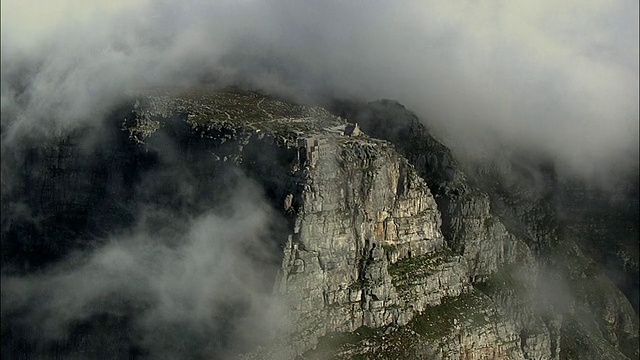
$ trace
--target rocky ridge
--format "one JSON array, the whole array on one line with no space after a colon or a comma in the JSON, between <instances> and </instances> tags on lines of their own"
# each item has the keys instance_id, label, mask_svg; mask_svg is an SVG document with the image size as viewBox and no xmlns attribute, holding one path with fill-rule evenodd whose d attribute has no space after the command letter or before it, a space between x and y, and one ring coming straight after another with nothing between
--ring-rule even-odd
<instances>
[{"instance_id":1,"label":"rocky ridge","mask_svg":"<svg viewBox=\"0 0 640 360\"><path fill-rule=\"evenodd\" d=\"M367 104L339 101L331 105L333 112L359 122L362 128L377 137L390 140L429 183L445 219L451 212L451 207L470 198L490 206L493 218L499 219L510 233L521 239L535 259L534 263L527 262L522 266L507 266L476 282L474 286L489 296L518 323L521 336L544 330L552 355L562 358L632 358L637 357L638 318L629 302L593 260L586 256L578 245L585 242L574 239L576 232L570 230L578 221L563 222L555 210L570 207L575 203L563 203L554 198L554 193L565 189L548 165L520 158L507 162L494 160L481 163L468 162L463 164L455 160L451 153L428 132L415 115L396 102L383 100ZM445 221L443 232L448 239L464 238L472 228L449 226ZM601 222L603 232L613 234L623 230L617 222ZM595 340L601 336L609 339L609 344ZM619 304L602 306L603 298L607 302ZM604 308L609 309L608 316L601 313ZM530 168L541 167L532 173ZM589 202L586 197L582 201L585 205ZM545 179L540 179L541 174L546 174ZM457 247L464 254L464 247Z\"/></svg>"},{"instance_id":2,"label":"rocky ridge","mask_svg":"<svg viewBox=\"0 0 640 360\"><path fill-rule=\"evenodd\" d=\"M345 121L319 109L281 107L277 101L248 95L234 95L241 99L231 103L244 111L235 114L224 105L229 95L216 95L206 99L218 113L205 111L200 98L194 107L191 98L153 96L144 102L150 105L137 112L134 126L130 126L131 137L141 142L153 133L144 133L152 126L172 117L180 117L190 124L196 134L214 141L213 137L226 133L223 129L232 129L236 132L224 135L225 143L237 143L239 152L218 157L242 164L247 161L242 149L252 140L244 140L243 136L272 139L291 153L290 178L276 199L290 217L293 229L285 244L282 269L276 281L276 291L284 296L290 304L295 325L294 353L313 347L319 337L331 332L351 332L363 326L377 328L388 325L404 325L429 306L439 305L445 297L454 297L470 290L467 262L450 251L440 231L441 220L436 203L427 185L408 162L398 154L390 143L363 135L354 137L344 135ZM261 116L251 113L250 100Z\"/></svg>"},{"instance_id":3,"label":"rocky ridge","mask_svg":"<svg viewBox=\"0 0 640 360\"><path fill-rule=\"evenodd\" d=\"M396 152L394 145L367 136L347 137L339 132L345 121L317 110L322 116L306 117L303 130L290 124L297 122L278 114L266 114L266 122L245 122L253 131L278 134L290 148L295 138L297 155L290 169L297 189L278 199L292 218L293 232L285 243L282 269L277 279L276 290L289 301L295 325L291 341L276 352L277 356L297 354L315 345L317 339L335 333L349 333L362 328L394 328L408 325L415 317L460 296L485 297L485 308L462 303L466 313L499 314L501 308L472 286L481 284L504 266L516 262L527 264L532 272L538 269L528 246L510 233L490 211L489 197L470 186L451 156L438 159L447 169L436 169L438 177L420 177L413 166ZM529 311L517 321L484 322L482 326L470 326L462 315L455 318L458 327L477 330L466 335L471 339L484 339L485 343L505 343L490 351L483 347L477 349L461 340L459 347L469 354L483 354L489 351L508 354L509 358L541 357L552 358L559 356L554 331L536 314ZM190 110L187 121L199 118L208 120L192 122L194 127L217 127L214 114L202 116L200 110ZM422 347L432 352L441 347L443 342L422 342ZM452 350L442 353L443 358L455 358L459 352ZM427 156L442 156L442 152L430 151ZM441 223L440 211L446 215L446 224ZM283 121L289 124L285 133L280 125ZM439 203L432 194L429 185L437 192ZM254 100L257 107L270 101ZM227 120L236 121L243 116L234 118L225 113ZM425 180L440 179L437 184L428 184ZM183 112L185 107L172 106ZM442 236L441 227L449 236ZM449 326L449 332L457 328Z\"/></svg>"},{"instance_id":4,"label":"rocky ridge","mask_svg":"<svg viewBox=\"0 0 640 360\"><path fill-rule=\"evenodd\" d=\"M606 278L599 278L597 294L584 293L580 300L560 305L533 295L545 289L544 264L539 261L541 250L559 242L553 226L520 231L511 225L521 220L495 216L491 193L471 185L462 167L443 145L433 139L413 115L391 102L374 103L365 110L343 106L338 117L319 107L306 107L254 93L169 92L157 91L138 95L132 110L126 107L116 115L122 152L108 152L97 160L111 159L113 170L106 195L84 175L104 173L104 165L87 169L72 137L34 153L43 165L25 176L32 188L42 188L40 198L29 199L45 213L54 213L63 218L85 219L84 224L105 223L104 214L91 213L89 202L115 207L117 203L106 200L110 195L120 199L130 195L127 185L152 162L154 152L163 151L163 137L172 138L179 146L179 157L199 171L196 182L204 182L225 168L239 168L263 187L266 195L288 224L279 232L280 266L274 277L274 292L286 303L293 326L272 343L240 356L244 358L400 358L479 359L483 358L536 359L586 358L595 352L614 358L633 357L638 351L631 344L637 337L637 318ZM598 276L578 249L567 244L555 247L576 260L569 281L580 294L585 284ZM346 121L357 121L366 133L359 136L344 135ZM9 238L34 231L11 224ZM600 308L594 328L582 314ZM127 211L113 210L122 217L111 222L127 226ZM51 168L59 175L52 179ZM130 164L124 170L119 163Z\"/></svg>"}]
</instances>

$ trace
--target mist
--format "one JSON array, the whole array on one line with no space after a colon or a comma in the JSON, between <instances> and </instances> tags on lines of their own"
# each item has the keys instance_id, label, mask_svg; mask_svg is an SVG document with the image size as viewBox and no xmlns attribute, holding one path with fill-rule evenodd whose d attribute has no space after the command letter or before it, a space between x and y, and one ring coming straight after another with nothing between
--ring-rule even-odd
<instances>
[{"instance_id":1,"label":"mist","mask_svg":"<svg viewBox=\"0 0 640 360\"><path fill-rule=\"evenodd\" d=\"M291 0L202 0L70 1L3 0L1 12L1 90L2 194L9 191L21 147L80 128L99 125L120 102L141 90L160 87L221 89L233 85L256 89L306 103L319 103L335 97L364 100L395 99L414 111L436 135L459 155L485 159L513 150L536 153L553 160L557 170L599 184L614 180L621 172L638 171L639 65L639 4L632 0L510 1L344 1L302 2ZM73 254L41 271L21 276L2 276L3 329L9 318L14 327L43 330L34 341L59 342L80 323L102 315L127 318L136 335L126 340L154 354L204 356L217 351L238 352L268 340L269 330L285 326L280 302L271 297L272 272L264 272L261 265L277 263L269 246L269 228L276 217L256 185L245 179L231 194L241 194L195 213L158 206L140 209L133 227L100 239L95 248ZM180 168L174 168L179 200L190 204L199 198ZM183 337L173 336L179 327ZM234 323L223 320L232 314Z\"/></svg>"},{"instance_id":2,"label":"mist","mask_svg":"<svg viewBox=\"0 0 640 360\"><path fill-rule=\"evenodd\" d=\"M446 4L437 1L361 2L336 1L304 3L283 0L265 1L178 1L95 2L81 6L66 0L39 3L9 0L2 3L2 129L3 151L20 132L47 134L95 120L129 92L153 86L188 87L205 84L220 87L236 83L295 98L300 101L314 101L327 96L365 99L394 98L413 110L451 147L462 152L490 156L505 145L539 152L554 160L562 170L588 178L611 171L610 167L627 168L638 163L638 3L634 1L504 2L495 1L479 3L468 1Z\"/></svg>"},{"instance_id":3,"label":"mist","mask_svg":"<svg viewBox=\"0 0 640 360\"><path fill-rule=\"evenodd\" d=\"M128 331L129 335L98 356L117 356L117 346L132 345L156 358L223 358L225 354L245 351L268 340L287 325L283 304L273 296L274 270L280 264L273 248L270 229L276 217L262 196L259 188L249 180L240 178L239 184L231 190L235 195L229 201L191 217L171 207L146 205L140 212L135 226L104 240L93 240L94 249L73 252L64 259L42 270L21 276L2 276L2 314L3 328L10 323L13 331L25 331L27 339L43 346L57 342L73 341L72 334L89 321L100 319L97 323L106 327L100 335L84 330L89 337ZM90 342L89 346L100 348L102 340ZM124 322L128 325L110 323L106 320Z\"/></svg>"}]
</instances>

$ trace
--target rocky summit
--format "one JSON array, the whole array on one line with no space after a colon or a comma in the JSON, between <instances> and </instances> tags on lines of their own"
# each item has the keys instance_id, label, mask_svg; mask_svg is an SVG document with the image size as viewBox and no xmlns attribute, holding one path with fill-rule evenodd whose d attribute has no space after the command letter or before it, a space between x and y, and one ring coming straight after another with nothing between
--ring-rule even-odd
<instances>
[{"instance_id":1,"label":"rocky summit","mask_svg":"<svg viewBox=\"0 0 640 360\"><path fill-rule=\"evenodd\" d=\"M504 168L457 160L410 111L392 100L366 104L342 101L322 107L304 106L254 92L166 91L142 92L114 112L96 129L84 128L20 149L26 155L11 165L18 169L2 197L2 266L9 281L2 289L2 355L6 358L169 358L320 359L638 359L638 316L625 290L612 281L602 265L587 254L594 249L578 240L565 220L558 215L543 194L522 195L521 190L498 181ZM173 215L155 223L156 230L176 221L178 230L187 219L232 200L240 178L257 185L272 214L265 247L269 256L256 255L268 283L252 295L276 299L284 325L267 330L268 336L238 345L231 335L248 312L264 310L247 297L231 301L223 316L216 318L222 328L202 333L202 341L172 346L172 335L162 342L171 349L158 352L136 334L136 314L153 305L132 306L126 294L109 294L129 305L84 316L66 324L67 335L51 338L40 334L48 316L26 321L23 314L30 312L13 281L42 273L76 253L90 253L113 234L125 233L140 222L140 208L161 208ZM637 254L626 252L625 272L637 277ZM260 327L255 324L241 331L243 340ZM168 334L181 333L181 327L169 324Z\"/></svg>"}]
</instances>

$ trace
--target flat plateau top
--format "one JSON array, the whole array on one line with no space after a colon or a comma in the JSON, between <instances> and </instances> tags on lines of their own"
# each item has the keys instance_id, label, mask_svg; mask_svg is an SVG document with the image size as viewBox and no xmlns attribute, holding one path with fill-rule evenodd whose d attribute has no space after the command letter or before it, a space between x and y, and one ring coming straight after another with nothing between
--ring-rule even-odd
<instances>
[{"instance_id":1,"label":"flat plateau top","mask_svg":"<svg viewBox=\"0 0 640 360\"><path fill-rule=\"evenodd\" d=\"M188 91L167 91L155 90L137 94L135 108L141 122L150 121L160 118L183 117L194 127L202 127L207 128L225 126L225 127L248 128L255 131L263 131L283 135L294 135L299 136L309 134L342 134L347 121L329 113L326 109L320 107L299 105L257 93L243 92L221 92L192 90Z\"/></svg>"}]
</instances>

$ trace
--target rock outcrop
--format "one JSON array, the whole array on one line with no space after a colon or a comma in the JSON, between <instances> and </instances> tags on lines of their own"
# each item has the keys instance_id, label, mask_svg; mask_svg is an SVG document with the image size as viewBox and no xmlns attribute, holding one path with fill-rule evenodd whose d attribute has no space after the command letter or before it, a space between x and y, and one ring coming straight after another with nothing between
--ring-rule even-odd
<instances>
[{"instance_id":1,"label":"rock outcrop","mask_svg":"<svg viewBox=\"0 0 640 360\"><path fill-rule=\"evenodd\" d=\"M454 159L450 151L430 135L415 115L396 102L383 100L367 104L348 102L337 102L332 105L333 112L359 122L363 130L377 137L390 140L428 182L443 216L443 232L451 245L474 263L474 251L467 252L465 245L483 236L474 225L473 216L480 216L492 222L500 221L499 231L481 242L494 257L502 252L493 245L497 239L510 239L504 243L516 244L515 261L494 261L499 266L512 262L520 266L487 267L493 270L489 276L480 276L474 286L488 295L513 318L521 334L538 333L540 328L547 335L535 342L550 344L544 359L550 356L565 358L603 358L638 357L638 346L627 346L638 339L638 318L627 299L595 263L585 255L577 244L585 245L588 241L577 241L572 237L586 235L573 229L582 221L575 216L568 222L555 210L589 206L592 212L596 203L583 198L578 201L563 202L560 198L566 194L566 185L560 183L552 168L543 162L526 161L526 157L505 162L494 159L481 163L470 161L463 165ZM625 238L638 233L629 222L623 227L619 219L637 218L637 211L631 210L621 215L611 216L616 221L598 221L599 234L626 232ZM597 241L599 248L613 248L620 242L607 235ZM593 335L594 330L609 339L588 349L575 345L582 342L595 344L600 335ZM473 211L466 212L451 210L469 204L483 204L474 207ZM603 306L601 302L604 298L619 305ZM612 313L605 315L601 313L603 308L609 308ZM581 340L574 341L568 332L578 336ZM622 341L618 343L613 333L621 335ZM603 215L610 205L597 210ZM604 240L613 244L601 246ZM530 168L538 166L537 170L531 173ZM635 198L626 196L627 203ZM472 271L472 276L483 275ZM637 279L637 272L630 278ZM581 319L576 326L576 317Z\"/></svg>"},{"instance_id":2,"label":"rock outcrop","mask_svg":"<svg viewBox=\"0 0 640 360\"><path fill-rule=\"evenodd\" d=\"M112 115L118 125L107 124L110 134L93 151L82 150L83 131L31 149L18 180L21 186L3 193L3 205L13 216L3 216L3 271L27 272L58 260L70 251L88 246L76 241L130 227L140 201L196 212L224 198L235 176L222 176L237 169L258 183L284 223L273 227L277 265L272 267L273 291L284 304L291 325L272 341L240 356L245 359L332 358L537 359L587 358L586 349L612 359L637 356L638 321L626 299L572 243L560 241L556 225L542 220L554 216L541 206L536 208L540 215L522 220L522 206L496 203L495 192L467 179L477 175L457 162L449 150L431 136L415 116L396 103L383 101L365 106L343 103L334 108L338 117L319 107L304 107L253 93L155 93L141 94L131 107L125 107ZM184 193L194 201L180 201L162 191L135 193L132 189L147 176L171 177L174 172L188 175L191 188ZM567 284L573 297L557 302L550 293L558 283ZM3 312L3 345L28 347L8 331ZM29 216L14 216L21 205L30 210ZM58 347L70 349L78 345L69 340ZM38 349L26 353L39 356Z\"/></svg>"}]
</instances>

